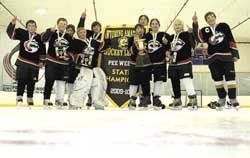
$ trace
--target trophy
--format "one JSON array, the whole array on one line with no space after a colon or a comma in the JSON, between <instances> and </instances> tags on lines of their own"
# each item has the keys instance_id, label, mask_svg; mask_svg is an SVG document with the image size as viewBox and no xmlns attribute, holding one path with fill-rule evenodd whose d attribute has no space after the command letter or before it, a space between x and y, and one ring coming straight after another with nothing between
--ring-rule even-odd
<instances>
[{"instance_id":1,"label":"trophy","mask_svg":"<svg viewBox=\"0 0 250 158\"><path fill-rule=\"evenodd\" d=\"M145 39L138 39L137 41L136 39L136 44L139 51L139 52L136 58L136 66L134 66L140 68L152 65L150 58L148 54L144 52L145 46L145 42L144 44Z\"/></svg>"},{"instance_id":2,"label":"trophy","mask_svg":"<svg viewBox=\"0 0 250 158\"><path fill-rule=\"evenodd\" d=\"M138 47L139 51L143 51L145 47L145 45L144 44L146 43L144 43L145 39L139 39L137 40L136 40Z\"/></svg>"}]
</instances>

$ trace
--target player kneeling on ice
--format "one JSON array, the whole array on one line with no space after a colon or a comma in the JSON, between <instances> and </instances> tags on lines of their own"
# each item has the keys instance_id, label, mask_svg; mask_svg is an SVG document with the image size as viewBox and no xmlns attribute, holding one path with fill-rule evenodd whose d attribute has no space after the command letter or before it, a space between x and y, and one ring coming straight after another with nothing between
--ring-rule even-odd
<instances>
[{"instance_id":1,"label":"player kneeling on ice","mask_svg":"<svg viewBox=\"0 0 250 158\"><path fill-rule=\"evenodd\" d=\"M97 67L99 53L104 51L108 46L107 42L101 42L91 37L87 40L86 34L86 30L83 28L78 28L77 32L79 39L74 39L70 48L70 53L73 58L74 62L79 66L80 72L77 77L74 84L74 90L69 99L70 109L79 109L81 108L89 93L93 94L92 95L92 101L95 109L100 110L104 110L105 101L104 102L107 85L106 77L105 73L101 69Z\"/></svg>"},{"instance_id":2,"label":"player kneeling on ice","mask_svg":"<svg viewBox=\"0 0 250 158\"><path fill-rule=\"evenodd\" d=\"M189 100L188 104L186 106L191 110L199 109L198 108L196 95L193 83L192 64L192 47L194 47L194 40L193 35L191 29L188 31L190 32L184 31L184 25L182 21L180 20L176 20L174 24L174 26L175 34L171 36L171 41L170 39L171 44L170 55L170 61L168 73L169 78L171 79L172 87L174 94L174 98L173 103L169 104L169 108L174 109L181 109L182 107L180 82L181 84L181 81L184 86L188 96Z\"/></svg>"}]
</instances>

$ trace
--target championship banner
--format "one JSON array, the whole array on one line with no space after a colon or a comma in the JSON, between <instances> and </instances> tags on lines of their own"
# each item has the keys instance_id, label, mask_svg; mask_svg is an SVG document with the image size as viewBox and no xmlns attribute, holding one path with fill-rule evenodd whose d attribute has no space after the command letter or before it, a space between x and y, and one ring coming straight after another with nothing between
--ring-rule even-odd
<instances>
[{"instance_id":1,"label":"championship banner","mask_svg":"<svg viewBox=\"0 0 250 158\"><path fill-rule=\"evenodd\" d=\"M101 67L104 71L106 73L108 84L107 91L107 97L108 99L114 106L123 108L127 106L128 105L129 97L129 87L128 83L129 71L129 66L130 54L128 50L128 43L129 37L133 36L134 32L134 26L131 26L123 25L121 26L116 26L114 27L110 26L105 28L103 35L103 37L107 38L111 40L111 46L102 56Z\"/></svg>"}]
</instances>

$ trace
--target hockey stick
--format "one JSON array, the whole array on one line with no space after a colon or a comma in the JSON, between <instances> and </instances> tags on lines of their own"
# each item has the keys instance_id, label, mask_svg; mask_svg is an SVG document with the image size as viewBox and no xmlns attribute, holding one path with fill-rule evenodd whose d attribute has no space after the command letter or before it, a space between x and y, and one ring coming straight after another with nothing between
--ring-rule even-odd
<instances>
[{"instance_id":1,"label":"hockey stick","mask_svg":"<svg viewBox=\"0 0 250 158\"><path fill-rule=\"evenodd\" d=\"M8 13L14 17L18 17L10 11L1 1L0 4ZM24 27L26 27L22 22L21 20L17 18L17 21Z\"/></svg>"},{"instance_id":2,"label":"hockey stick","mask_svg":"<svg viewBox=\"0 0 250 158\"><path fill-rule=\"evenodd\" d=\"M98 21L97 18L97 14L96 7L95 3L96 5L95 0L93 0L93 4L95 16L95 20Z\"/></svg>"},{"instance_id":3,"label":"hockey stick","mask_svg":"<svg viewBox=\"0 0 250 158\"><path fill-rule=\"evenodd\" d=\"M241 25L250 19L250 17L249 17L244 20L240 22L235 26L230 29L233 30Z\"/></svg>"},{"instance_id":4,"label":"hockey stick","mask_svg":"<svg viewBox=\"0 0 250 158\"><path fill-rule=\"evenodd\" d=\"M242 44L250 44L250 42L240 41L235 43Z\"/></svg>"}]
</instances>

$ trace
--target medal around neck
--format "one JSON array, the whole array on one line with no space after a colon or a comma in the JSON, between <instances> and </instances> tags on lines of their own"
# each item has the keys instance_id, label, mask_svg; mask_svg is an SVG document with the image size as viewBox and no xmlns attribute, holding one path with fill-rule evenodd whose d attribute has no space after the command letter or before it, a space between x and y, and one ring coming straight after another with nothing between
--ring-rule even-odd
<instances>
[{"instance_id":1,"label":"medal around neck","mask_svg":"<svg viewBox=\"0 0 250 158\"><path fill-rule=\"evenodd\" d=\"M68 60L69 59L67 54L67 50L69 46L69 42L64 38L66 31L64 31L64 34L63 32L61 36L60 37L60 33L61 32L57 31L57 39L55 41L54 48L55 46L56 56L60 59Z\"/></svg>"}]
</instances>

